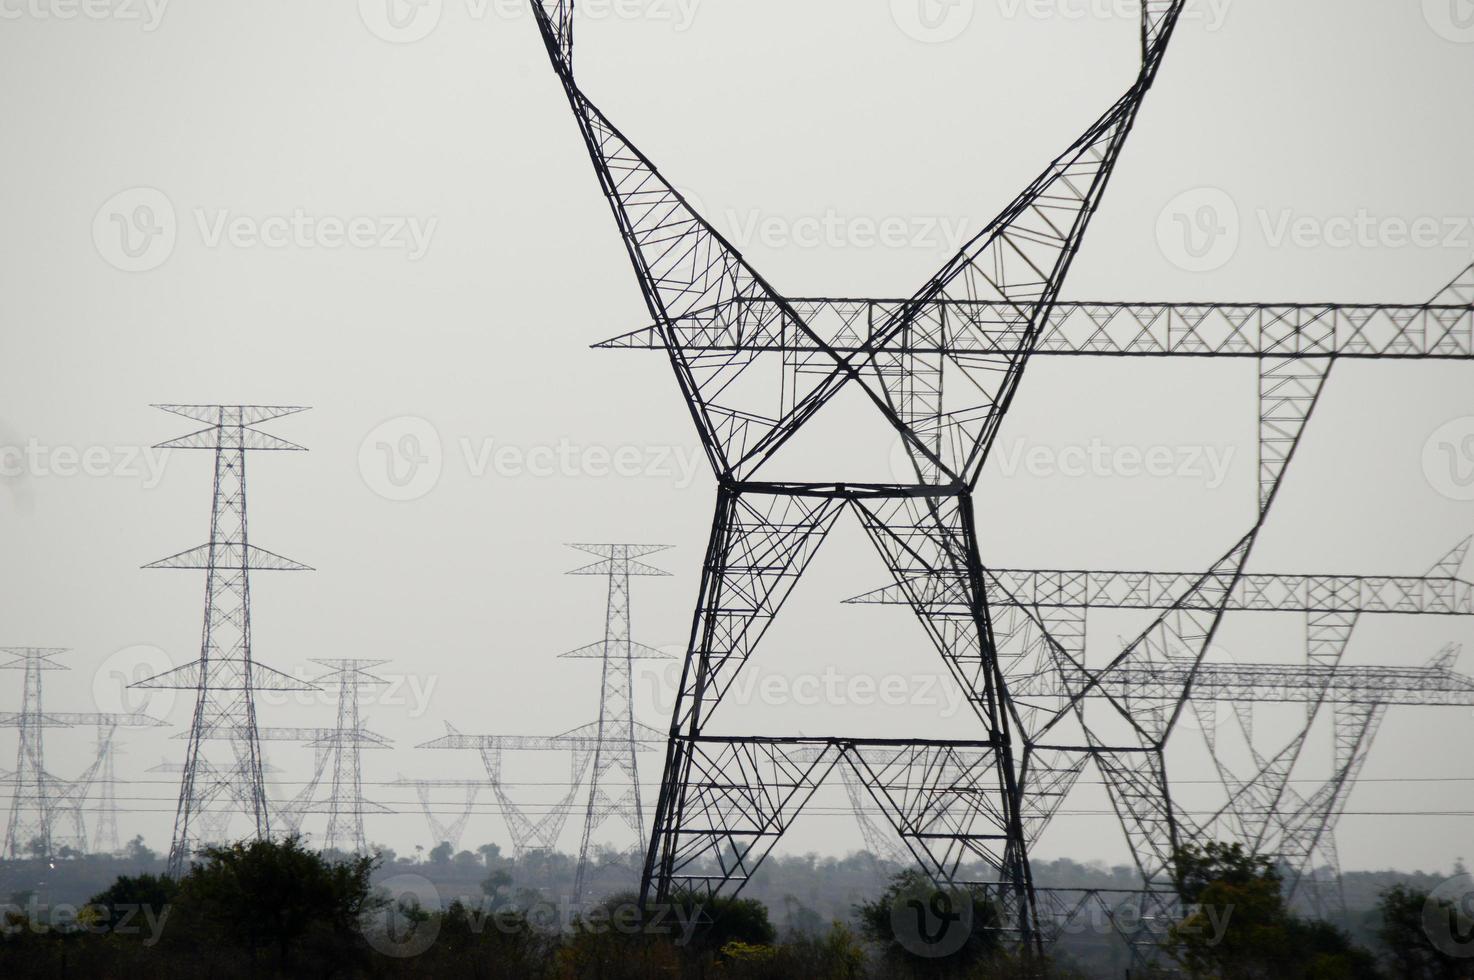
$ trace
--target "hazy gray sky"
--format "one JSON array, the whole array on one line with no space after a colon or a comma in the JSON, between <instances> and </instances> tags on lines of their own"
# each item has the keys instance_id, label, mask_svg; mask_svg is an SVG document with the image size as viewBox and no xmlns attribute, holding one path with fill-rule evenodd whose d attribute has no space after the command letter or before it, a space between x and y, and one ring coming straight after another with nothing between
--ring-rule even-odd
<instances>
[{"instance_id":1,"label":"hazy gray sky","mask_svg":"<svg viewBox=\"0 0 1474 980\"><path fill-rule=\"evenodd\" d=\"M0 75L10 147L0 185L1 441L8 449L0 495L2 643L70 646L72 672L49 677L48 706L88 711L120 663L185 663L197 654L203 585L199 572L139 571L139 565L206 540L210 470L206 453L143 456L138 449L190 430L151 401L312 404L313 412L265 427L312 450L251 460L252 541L319 570L254 578L256 658L285 671L320 657L382 657L399 690L367 714L397 747L365 758L366 778L480 775L474 754L414 751L449 722L466 731L550 735L593 719L597 667L553 657L601 636L604 592L598 580L560 576L582 561L563 541L660 541L678 546L657 560L675 576L635 583L635 636L651 645L683 646L714 494L688 418L660 355L588 351L588 343L643 324L643 302L525 5L498 0L367 0L329 4L1 0ZM578 20L579 74L586 91L780 288L799 295L909 294L1121 91L1137 69L1136 6L1123 0L932 0L923 21L914 0L603 0ZM1070 299L1422 302L1474 257L1474 16L1465 0L1394 4L1369 0L1192 2L1065 291ZM1255 379L1248 365L1144 365L1075 360L1032 367L979 497L987 561L1005 567L1198 568L1219 556L1250 524L1254 482ZM1403 364L1342 367L1253 562L1255 570L1416 574L1474 528L1474 457L1443 459L1434 443L1474 436L1474 364ZM1345 867L1446 867L1466 850L1470 818L1356 816L1358 810L1474 811L1473 717L1463 708L1392 711L1339 833ZM885 580L856 526L841 526L763 646L754 676L934 676L940 663L907 612L835 604ZM766 704L757 686L726 724L776 732L921 732L946 705ZM1382 619L1363 626L1347 662L1421 664L1447 641L1474 639L1467 621ZM1070 815L1040 843L1042 855L1125 860L1113 819ZM1291 618L1230 625L1220 655L1243 661L1297 659L1299 625ZM1167 448L1180 463L1166 475L1074 471L1070 460L1093 447ZM122 830L165 846L176 789L159 775L119 793L158 812L123 815ZM861 843L849 820L819 814L795 827L789 847L839 852ZM173 729L127 736L126 776L182 752ZM370 836L404 850L428 837L415 813L371 821ZM84 767L87 732L48 741L48 761L64 777ZM327 705L263 705L262 724L330 724ZM641 720L663 729L670 700L657 673L640 679ZM271 747L284 785L307 776L309 751ZM417 444L433 464L396 483L395 452ZM498 815L475 817L465 842L509 841ZM1095 622L1102 644L1143 624L1125 616ZM1070 806L1100 810L1105 795L1086 786ZM1178 778L1208 778L1200 758L1186 754ZM406 791L372 786L371 796L408 808ZM840 468L851 446L836 443L818 457ZM16 676L0 684L0 710L13 710ZM528 801L552 799L558 787L525 787ZM1396 777L1445 777L1463 782L1378 782ZM938 730L968 729L957 711Z\"/></svg>"}]
</instances>

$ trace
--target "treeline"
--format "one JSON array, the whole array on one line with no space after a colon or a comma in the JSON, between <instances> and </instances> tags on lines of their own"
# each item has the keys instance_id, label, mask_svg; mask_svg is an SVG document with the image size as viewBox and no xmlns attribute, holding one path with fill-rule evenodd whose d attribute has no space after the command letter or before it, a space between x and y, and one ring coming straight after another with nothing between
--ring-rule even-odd
<instances>
[{"instance_id":1,"label":"treeline","mask_svg":"<svg viewBox=\"0 0 1474 980\"><path fill-rule=\"evenodd\" d=\"M1065 977L1150 975L1112 928L1070 935L1050 947L1046 958L1022 954L1008 917L983 890L939 892L919 874L883 868L865 855L834 862L811 858L776 859L769 868L767 889L784 892L780 906L754 897L640 905L632 893L612 893L578 910L555 896L574 869L561 854L511 861L492 846L475 853L425 855L422 860L321 854L290 838L207 849L179 882L152 872L124 874L78 906L15 894L0 918L0 977L83 977L167 979L173 977L459 977L615 980L650 977L692 978ZM1285 903L1279 870L1235 846L1212 844L1178 853L1176 885L1190 904L1182 921L1157 924L1156 968L1196 977L1455 980L1474 978L1474 923L1467 895L1448 897L1401 883L1381 891L1361 943L1342 927L1299 915ZM627 855L607 853L599 878L634 874ZM817 894L830 880L857 894L835 915L836 893ZM1081 869L1045 865L1040 877ZM475 894L463 893L458 882L475 879Z\"/></svg>"},{"instance_id":2,"label":"treeline","mask_svg":"<svg viewBox=\"0 0 1474 980\"><path fill-rule=\"evenodd\" d=\"M631 890L638 874L630 854L604 853L595 876L597 900L577 910L568 902L576 867L567 855L543 854L512 860L493 845L455 854L446 846L405 859L391 853L368 857L322 854L292 839L208 849L181 881L170 881L139 841L128 858L76 858L45 869L52 874L132 860L149 868L120 874L84 898L59 899L55 890L15 889L0 907L0 977L300 977L529 977L533 978L716 977L1119 977L1148 975L1113 923L1096 917L1051 944L1047 960L1021 959L1008 919L982 891L939 893L924 879L861 854L842 859L774 857L739 899L640 906ZM1235 847L1213 844L1178 854L1178 887L1193 904L1181 922L1159 924L1154 961L1160 969L1196 977L1474 980L1474 893L1449 893L1444 878L1389 877L1370 904L1339 924L1312 919L1286 904L1278 868ZM1128 889L1136 884L1126 871L1054 862L1034 865L1038 883ZM5 874L33 862L6 862Z\"/></svg>"}]
</instances>

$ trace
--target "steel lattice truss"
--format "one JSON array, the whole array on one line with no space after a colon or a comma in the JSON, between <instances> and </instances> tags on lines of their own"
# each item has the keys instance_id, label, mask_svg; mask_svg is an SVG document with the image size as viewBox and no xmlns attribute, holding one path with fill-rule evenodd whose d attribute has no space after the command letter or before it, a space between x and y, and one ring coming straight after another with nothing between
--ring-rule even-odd
<instances>
[{"instance_id":1,"label":"steel lattice truss","mask_svg":"<svg viewBox=\"0 0 1474 980\"><path fill-rule=\"evenodd\" d=\"M1026 937L1039 935L1027 846L1089 762L1102 775L1143 879L1137 921L1172 922L1174 848L1202 831L1172 803L1164 748L1199 682L1224 695L1291 686L1311 705L1331 702L1359 684L1333 654L1278 679L1217 676L1203 662L1226 613L1237 608L1297 608L1319 622L1364 611L1468 612L1468 585L1454 581L1252 576L1247 569L1271 506L1335 362L1344 359L1470 359L1474 354L1474 269L1426 305L1177 304L1060 302L1060 289L1173 34L1182 0L1144 0L1139 71L1128 89L987 226L908 299L797 299L780 295L591 101L574 78L572 1L534 0L539 28L639 280L653 324L600 345L666 352L718 481L717 501L691 640L673 719L643 887L646 898L739 890L824 780L839 772L851 788L863 787L912 855L939 881L955 881L964 860L985 865L1006 917ZM973 516L973 492L1029 360L1034 356L1225 357L1251 360L1259 371L1260 452L1255 523L1202 572L1187 574L990 572L981 558ZM980 725L976 741L880 741L853 737L717 736L710 720L830 529L845 511L855 515L892 574L886 597L911 607L969 699ZM881 430L900 438L916 478L894 483L797 482L766 477L791 440L846 388L863 393ZM1086 666L1083 607L1106 596L1125 607L1157 610L1151 624L1101 667ZM1051 915L1094 899L1050 895L1043 910ZM1401 681L1410 692L1438 679L1425 673Z\"/></svg>"},{"instance_id":2,"label":"steel lattice truss","mask_svg":"<svg viewBox=\"0 0 1474 980\"><path fill-rule=\"evenodd\" d=\"M360 690L387 682L369 672L389 661L379 660L329 659L313 661L328 672L312 679L312 684L336 691L336 723L332 728L314 729L273 728L257 730L260 740L286 740L303 742L314 749L314 775L297 795L278 809L292 833L299 833L306 814L326 814L326 824L322 842L323 849L368 854L368 844L364 829L365 814L393 812L381 804L366 799L363 794L361 754L364 749L385 749L391 746L390 740L364 727L360 709Z\"/></svg>"},{"instance_id":3,"label":"steel lattice truss","mask_svg":"<svg viewBox=\"0 0 1474 980\"><path fill-rule=\"evenodd\" d=\"M636 758L642 738L633 713L633 671L635 659L670 659L673 655L631 640L629 579L633 576L668 576L667 572L638 560L667 549L667 545L581 544L571 546L602 559L568 574L602 576L608 581L604 639L562 655L567 658L600 660L601 666L600 696L594 755L590 769L588 798L578 855L574 895L575 904L583 902L593 873L593 838L600 826L612 818L625 823L640 852L645 845L645 817Z\"/></svg>"},{"instance_id":4,"label":"steel lattice truss","mask_svg":"<svg viewBox=\"0 0 1474 980\"><path fill-rule=\"evenodd\" d=\"M205 611L199 660L132 685L141 688L172 688L196 692L168 865L171 876L181 875L198 844L222 841L232 812L244 814L256 839L270 835L270 814L264 785L254 695L256 691L316 690L314 686L254 662L251 643L250 573L257 570L304 571L309 567L249 543L247 528L246 461L248 452L299 451L304 448L257 429L259 424L306 410L298 406L160 405L162 410L205 423L205 429L159 444L158 448L207 450L215 454L210 536L208 542L143 567L206 570ZM208 761L206 742L224 742L229 750ZM223 819L197 820L202 811L226 810Z\"/></svg>"},{"instance_id":5,"label":"steel lattice truss","mask_svg":"<svg viewBox=\"0 0 1474 980\"><path fill-rule=\"evenodd\" d=\"M474 811L477 798L488 785L484 780L412 780L401 776L390 785L414 789L431 834L432 844L447 843L454 849L458 851L467 824ZM454 790L461 794L460 809L450 821L442 819L440 811L444 805L436 802L434 796L436 790Z\"/></svg>"},{"instance_id":6,"label":"steel lattice truss","mask_svg":"<svg viewBox=\"0 0 1474 980\"><path fill-rule=\"evenodd\" d=\"M0 656L11 658L0 663L0 670L22 670L20 712L0 712L0 727L16 728L18 741L15 771L4 773L0 783L9 789L10 804L1 856L11 859L32 856L51 860L63 846L83 853L109 842L116 847L116 812L110 787L115 733L119 727L159 727L166 723L142 713L59 712L44 710L43 681L45 672L70 669L52 658L68 651L60 648L0 647ZM45 767L44 734L47 729L92 726L98 731L93 762L73 781L57 777ZM95 787L101 789L100 814L96 832L89 836L83 812ZM63 817L70 821L70 832L61 827Z\"/></svg>"},{"instance_id":7,"label":"steel lattice truss","mask_svg":"<svg viewBox=\"0 0 1474 980\"><path fill-rule=\"evenodd\" d=\"M670 547L665 545L615 544L576 544L570 546L600 558L568 574L604 577L607 585L604 638L561 655L565 658L601 661L599 715L594 722L553 737L464 735L447 724L448 734L420 747L442 749L474 749L479 751L499 806L506 820L516 854L554 849L588 777L588 784L573 900L581 903L595 874L593 836L610 818L623 821L639 848L645 844L645 815L640 793L637 755L665 742L664 734L635 721L633 713L633 662L638 659L669 659L673 655L631 639L630 577L665 576L669 574L640 560ZM535 817L512 797L501 774L504 751L567 751L570 755L570 779L567 794Z\"/></svg>"}]
</instances>

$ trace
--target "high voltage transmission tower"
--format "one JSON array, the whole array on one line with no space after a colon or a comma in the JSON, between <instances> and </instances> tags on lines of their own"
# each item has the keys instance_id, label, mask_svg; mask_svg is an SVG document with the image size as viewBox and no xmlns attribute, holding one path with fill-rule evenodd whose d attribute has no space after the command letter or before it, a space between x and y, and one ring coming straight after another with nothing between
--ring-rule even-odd
<instances>
[{"instance_id":1,"label":"high voltage transmission tower","mask_svg":"<svg viewBox=\"0 0 1474 980\"><path fill-rule=\"evenodd\" d=\"M1164 748L1186 709L1224 616L1260 587L1248 564L1334 363L1348 359L1471 359L1474 355L1473 273L1466 272L1429 305L1188 304L1061 302L1061 288L1182 13L1183 0L1143 0L1140 69L1131 86L987 226L909 298L803 299L780 295L601 112L574 80L572 0L536 0L534 10L551 64L566 95L637 274L653 324L599 346L666 351L718 480L717 501L688 656L675 710L642 891L645 899L739 890L824 781L838 769L867 792L915 860L939 883L959 883L964 861L985 863L984 885L1028 946L1040 934L1028 856L1030 828L1088 762L1099 770L1143 880L1136 919L1147 926L1175 921L1181 910L1172 872L1176 849L1202 833L1172 800ZM1040 357L1235 357L1258 369L1259 458L1252 523L1206 570L1167 580L1149 625L1099 666L1087 665L1081 618L1022 600L1002 602L978 547L973 493L1031 358ZM896 597L911 607L970 701L979 726L976 740L712 734L711 718L827 533L844 512L854 513L891 572ZM900 438L915 478L884 484L773 479L774 461L795 462L794 438L844 390L858 389L882 430ZM1276 687L1346 697L1338 670L1313 663Z\"/></svg>"},{"instance_id":2,"label":"high voltage transmission tower","mask_svg":"<svg viewBox=\"0 0 1474 980\"><path fill-rule=\"evenodd\" d=\"M298 833L306 814L327 814L326 827L321 843L323 849L366 854L369 846L364 831L364 814L391 812L386 806L364 799L361 759L362 750L390 748L390 740L363 727L359 695L362 688L388 683L368 671L389 662L384 660L331 659L313 661L329 671L312 679L313 685L336 692L336 724L330 728L313 729L285 728L260 729L262 740L303 741L315 750L314 773L299 794L281 808L291 830ZM326 781L325 795L319 792Z\"/></svg>"},{"instance_id":3,"label":"high voltage transmission tower","mask_svg":"<svg viewBox=\"0 0 1474 980\"><path fill-rule=\"evenodd\" d=\"M631 640L629 579L633 576L665 576L669 573L637 560L670 548L666 545L578 544L570 546L603 559L568 574L605 576L608 584L604 639L562 655L567 658L598 659L601 663L599 713L594 732L595 744L586 809L578 856L573 902L582 903L594 870L591 865L593 834L607 820L618 817L630 831L637 851L644 852L646 826L636 759L641 739L633 713L633 663L635 659L671 659L671 654ZM610 787L618 777L615 770L622 772L620 795L611 795Z\"/></svg>"},{"instance_id":4,"label":"high voltage transmission tower","mask_svg":"<svg viewBox=\"0 0 1474 980\"><path fill-rule=\"evenodd\" d=\"M206 570L205 608L200 655L197 661L130 685L147 689L172 688L196 692L168 861L169 875L182 875L198 843L219 842L233 813L244 814L253 837L261 839L270 835L270 815L264 783L255 702L255 692L315 690L314 686L254 662L251 641L250 571L309 571L307 566L250 544L248 537L246 477L248 452L300 451L304 448L262 431L254 426L306 410L300 407L235 405L158 405L162 410L204 423L206 428L160 444L154 448L208 450L215 455L209 541L143 567ZM225 742L229 751L219 753L220 761L212 761L205 743ZM222 814L222 819L201 818L210 810Z\"/></svg>"},{"instance_id":5,"label":"high voltage transmission tower","mask_svg":"<svg viewBox=\"0 0 1474 980\"><path fill-rule=\"evenodd\" d=\"M1 856L12 859L29 856L51 859L63 845L81 852L91 849L85 825L83 813L90 792L101 774L110 774L113 732L120 727L162 726L164 722L140 713L85 713L44 710L43 679L45 672L70 669L52 659L66 650L60 648L0 647L0 670L22 670L20 711L0 713L0 727L17 729L18 741L15 772L6 774L5 783L10 793L9 813ZM47 729L92 726L99 730L94 761L78 780L65 780L49 772L45 759L44 734ZM65 835L58 825L63 816L71 817L72 831ZM108 811L105 804L99 830L105 832ZM116 845L115 815L111 833Z\"/></svg>"},{"instance_id":6,"label":"high voltage transmission tower","mask_svg":"<svg viewBox=\"0 0 1474 980\"><path fill-rule=\"evenodd\" d=\"M581 903L598 869L594 867L594 834L604 822L616 817L628 827L638 849L644 845L646 828L636 757L664 740L663 734L634 720L632 674L635 659L669 659L670 654L630 639L630 577L669 575L639 559L669 548L665 545L579 544L570 546L601 558L568 574L604 576L607 587L604 638L561 656L601 661L599 713L595 721L552 737L465 735L447 724L447 734L420 747L439 749L474 749L480 753L499 808L507 822L515 855L553 848L577 806L586 774L589 779L584 805L574 900ZM570 777L563 796L536 814L513 798L503 774L503 756L506 751L567 752L570 757Z\"/></svg>"},{"instance_id":7,"label":"high voltage transmission tower","mask_svg":"<svg viewBox=\"0 0 1474 980\"><path fill-rule=\"evenodd\" d=\"M397 787L413 788L431 834L431 844L448 843L454 851L458 851L468 822L474 812L477 798L487 786L486 780L412 780L401 776L389 785ZM435 790L456 790L462 795L460 808L452 812L451 820L443 819L442 806L434 800Z\"/></svg>"}]
</instances>

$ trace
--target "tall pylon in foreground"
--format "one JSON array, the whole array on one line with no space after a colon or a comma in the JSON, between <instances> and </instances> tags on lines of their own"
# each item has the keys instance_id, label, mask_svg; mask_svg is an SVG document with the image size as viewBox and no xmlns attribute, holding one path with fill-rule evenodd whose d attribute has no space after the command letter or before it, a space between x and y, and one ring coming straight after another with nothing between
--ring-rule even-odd
<instances>
[{"instance_id":1,"label":"tall pylon in foreground","mask_svg":"<svg viewBox=\"0 0 1474 980\"><path fill-rule=\"evenodd\" d=\"M214 478L209 541L143 567L206 570L205 611L199 660L131 685L143 689L169 688L195 691L196 696L182 776L167 872L175 878L183 873L200 839L197 824L201 812L223 809L245 815L252 835L260 840L270 835L270 820L264 784L254 696L257 691L314 690L314 686L254 662L251 641L250 571L307 571L309 567L248 543L246 461L248 452L303 451L302 447L254 428L262 423L306 410L302 407L238 405L155 405L164 411L205 423L206 428L160 444L154 448L206 450L214 453ZM226 742L230 749L219 764L208 761L207 742ZM205 826L228 827L228 815L224 821L204 821Z\"/></svg>"},{"instance_id":2,"label":"tall pylon in foreground","mask_svg":"<svg viewBox=\"0 0 1474 980\"><path fill-rule=\"evenodd\" d=\"M994 640L972 507L973 491L1030 356L1166 52L1183 0L1146 0L1142 7L1139 67L1129 87L998 216L907 300L852 303L815 315L780 293L722 236L595 105L575 80L572 0L535 0L533 7L553 70L568 99L643 291L659 347L667 352L719 486L713 524L642 885L642 898L666 901L679 891L704 896L739 891L834 769L845 766L865 785L930 877L960 884L964 859L985 864L982 880L1005 920L1034 945L1035 916L1009 698ZM815 737L716 734L710 719L820 545L842 513L854 514L898 581L925 570L946 576L968 594L971 619L940 639L980 725L976 740L880 739L854 734ZM812 480L773 479L770 471L802 429L844 389L859 389L875 410L876 435L903 441L915 474L891 483L848 483L818 472ZM952 343L970 338L966 304L996 303L1004 336L993 346ZM950 379L944 396L938 382L944 367Z\"/></svg>"},{"instance_id":3,"label":"tall pylon in foreground","mask_svg":"<svg viewBox=\"0 0 1474 980\"><path fill-rule=\"evenodd\" d=\"M646 845L646 827L637 764L637 743L642 740L633 716L633 659L670 659L673 655L631 640L630 578L636 576L666 576L670 573L637 560L671 547L666 545L604 544L572 544L574 548L602 559L567 574L604 576L607 581L606 629L604 639L561 655L565 658L600 659L602 670L598 716L588 798L576 872L574 902L582 902L593 871L590 854L595 830L610 818L619 818L632 830L640 850ZM617 775L615 769L622 771L625 788L617 798L609 790Z\"/></svg>"},{"instance_id":4,"label":"tall pylon in foreground","mask_svg":"<svg viewBox=\"0 0 1474 980\"><path fill-rule=\"evenodd\" d=\"M1166 925L1181 917L1173 854L1203 830L1172 799L1164 756L1234 596L1253 579L1250 562L1284 477L1337 358L1474 360L1470 279L1464 275L1434 304L1106 303L1061 301L1065 280L1158 70L1184 6L1183 0L1142 0L1138 67L1129 87L984 228L907 298L808 298L779 293L594 103L575 78L573 0L534 0L533 8L553 71L568 100L643 293L652 324L598 346L665 352L717 478L717 502L642 885L642 899L735 893L743 887L818 790L838 770L865 789L915 860L935 882L987 886L1003 920L1035 946L1038 908L1028 863L1029 830L1090 761L1099 769L1142 878L1140 923ZM1184 577L1167 607L1101 668L1087 662L1078 616L992 602L974 514L979 481L1031 361L1067 356L1253 358L1258 366L1260 448L1253 515L1199 573ZM858 734L720 734L713 717L820 545L843 513L857 517L979 720L977 739L877 739ZM806 472L803 443L843 390L855 395L877 435L902 442L911 472L883 482L852 482L841 472ZM1142 669L1167 679L1153 688L1128 683Z\"/></svg>"}]
</instances>

